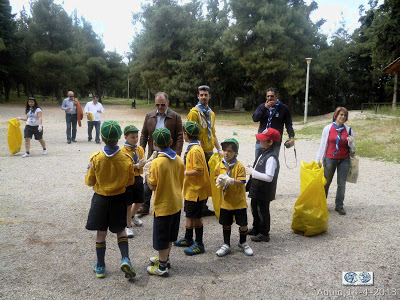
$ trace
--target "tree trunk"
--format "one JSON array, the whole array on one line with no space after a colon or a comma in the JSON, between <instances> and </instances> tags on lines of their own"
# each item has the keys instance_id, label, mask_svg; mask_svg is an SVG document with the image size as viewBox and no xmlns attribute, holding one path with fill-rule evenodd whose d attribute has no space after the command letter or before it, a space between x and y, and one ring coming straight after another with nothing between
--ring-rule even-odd
<instances>
[{"instance_id":1,"label":"tree trunk","mask_svg":"<svg viewBox=\"0 0 400 300\"><path fill-rule=\"evenodd\" d=\"M58 86L55 91L56 97L57 102L60 104L62 103L62 97L61 90Z\"/></svg>"}]
</instances>

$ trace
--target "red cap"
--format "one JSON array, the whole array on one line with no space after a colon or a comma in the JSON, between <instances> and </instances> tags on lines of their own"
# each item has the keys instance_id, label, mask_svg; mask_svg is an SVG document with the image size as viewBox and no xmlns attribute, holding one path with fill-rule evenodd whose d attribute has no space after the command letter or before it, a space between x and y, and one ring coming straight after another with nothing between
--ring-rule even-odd
<instances>
[{"instance_id":1,"label":"red cap","mask_svg":"<svg viewBox=\"0 0 400 300\"><path fill-rule=\"evenodd\" d=\"M261 133L259 133L255 135L257 139L257 140L262 141L273 140L271 141L280 142L281 140L281 136L279 132L275 129L271 128L267 128Z\"/></svg>"}]
</instances>

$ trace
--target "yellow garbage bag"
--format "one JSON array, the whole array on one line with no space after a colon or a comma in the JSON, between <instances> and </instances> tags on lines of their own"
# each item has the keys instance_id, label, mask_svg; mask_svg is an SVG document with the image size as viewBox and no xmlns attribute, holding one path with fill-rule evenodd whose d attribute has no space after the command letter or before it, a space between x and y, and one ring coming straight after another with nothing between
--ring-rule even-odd
<instances>
[{"instance_id":1,"label":"yellow garbage bag","mask_svg":"<svg viewBox=\"0 0 400 300\"><path fill-rule=\"evenodd\" d=\"M300 179L301 181L301 193L294 206L293 217L291 227L295 232L302 232L306 236L312 236L323 232L328 229L329 214L327 208L327 204L324 187L326 183L326 180L323 174L325 169L321 167L313 160L310 165L302 160L301 165Z\"/></svg>"},{"instance_id":2,"label":"yellow garbage bag","mask_svg":"<svg viewBox=\"0 0 400 300\"><path fill-rule=\"evenodd\" d=\"M15 118L8 121L9 124L8 127L7 137L9 149L10 153L13 154L20 152L22 144L22 135L19 127L20 127L21 123Z\"/></svg>"},{"instance_id":3,"label":"yellow garbage bag","mask_svg":"<svg viewBox=\"0 0 400 300\"><path fill-rule=\"evenodd\" d=\"M93 113L91 112L90 111L88 115L87 113L87 117L88 121L93 121Z\"/></svg>"},{"instance_id":4,"label":"yellow garbage bag","mask_svg":"<svg viewBox=\"0 0 400 300\"><path fill-rule=\"evenodd\" d=\"M216 167L222 160L219 154L220 153L214 153L211 157L208 163L209 169L212 194L212 199L214 211L217 218L219 219L220 211L220 206L222 198L222 189L216 187L216 183L214 177L214 171Z\"/></svg>"}]
</instances>

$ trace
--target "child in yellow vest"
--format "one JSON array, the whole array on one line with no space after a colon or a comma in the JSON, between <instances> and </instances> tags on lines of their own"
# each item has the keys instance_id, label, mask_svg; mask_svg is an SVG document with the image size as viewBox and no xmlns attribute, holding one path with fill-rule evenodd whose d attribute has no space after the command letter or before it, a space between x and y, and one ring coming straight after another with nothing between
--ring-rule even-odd
<instances>
[{"instance_id":1,"label":"child in yellow vest","mask_svg":"<svg viewBox=\"0 0 400 300\"><path fill-rule=\"evenodd\" d=\"M183 199L182 194L185 167L181 158L169 147L172 145L171 132L166 128L157 128L153 133L153 139L155 148L159 150L157 158L152 161L148 171L146 165L145 167L146 179L149 188L154 191L153 208L154 221L153 226L153 248L158 251L158 256L149 258L153 265L146 268L149 274L165 277L169 276L168 270L170 265L169 258L169 254L172 246L172 242L176 240L178 236L181 211Z\"/></svg>"},{"instance_id":2,"label":"child in yellow vest","mask_svg":"<svg viewBox=\"0 0 400 300\"><path fill-rule=\"evenodd\" d=\"M119 124L114 121L105 121L101 128L101 136L103 141L106 145L103 151L98 151L91 155L85 182L88 186L92 186L95 192L92 198L91 205L87 220L86 229L97 231L96 246L97 261L94 266L94 271L99 279L105 276L105 258L107 230L117 234L118 244L122 257L121 266L121 270L125 273L125 277L130 279L136 276L134 269L132 267L129 257L128 239L125 231L126 223L126 187L134 183L133 163L132 159L128 154L121 152L117 143L122 133Z\"/></svg>"},{"instance_id":3,"label":"child in yellow vest","mask_svg":"<svg viewBox=\"0 0 400 300\"><path fill-rule=\"evenodd\" d=\"M231 231L231 226L233 222L233 218L234 216L239 227L240 239L238 246L246 255L251 256L253 255L253 251L246 241L247 231L248 233L247 220L247 206L245 186L246 180L246 170L242 163L237 160L239 145L236 139L230 138L221 143L223 151L224 158L217 166L214 172L217 186L223 189L223 196L220 208L220 215L219 222L223 227L224 244L222 246L216 253L217 256L221 257L231 253L230 241Z\"/></svg>"},{"instance_id":4,"label":"child in yellow vest","mask_svg":"<svg viewBox=\"0 0 400 300\"><path fill-rule=\"evenodd\" d=\"M183 125L183 137L185 141L189 143L184 158L184 163L186 167L183 193L185 201L184 208L186 215L186 230L185 237L174 242L174 246L187 247L184 252L188 256L204 253L205 249L203 242L203 225L201 217L208 197L211 196L211 188L205 155L200 143L197 139L200 132L200 126L197 122L189 121ZM195 230L196 236L195 243L193 240L193 229Z\"/></svg>"},{"instance_id":5,"label":"child in yellow vest","mask_svg":"<svg viewBox=\"0 0 400 300\"><path fill-rule=\"evenodd\" d=\"M138 226L142 226L142 221L135 216L136 212L137 212L144 202L144 192L143 179L140 174L143 174L143 167L146 162L144 150L141 146L137 145L138 141L138 129L133 125L129 125L124 128L125 145L121 149L121 151L130 155L133 159L134 165L134 169L135 183L132 185L127 187L127 224L126 231L128 238L133 238L134 236L132 225L132 223Z\"/></svg>"}]
</instances>

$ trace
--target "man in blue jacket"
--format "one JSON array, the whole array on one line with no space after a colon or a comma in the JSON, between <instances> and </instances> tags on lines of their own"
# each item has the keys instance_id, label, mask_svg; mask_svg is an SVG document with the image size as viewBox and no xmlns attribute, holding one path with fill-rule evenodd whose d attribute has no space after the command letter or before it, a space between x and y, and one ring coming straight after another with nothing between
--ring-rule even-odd
<instances>
[{"instance_id":1,"label":"man in blue jacket","mask_svg":"<svg viewBox=\"0 0 400 300\"><path fill-rule=\"evenodd\" d=\"M290 112L289 107L281 102L278 98L278 91L274 88L268 88L266 95L266 102L258 106L252 117L254 122L260 122L258 133L262 132L267 128L273 128L279 131L281 135L281 141L277 147L276 146L277 155L279 155L280 148L282 140L283 130L284 126L285 126L290 139L289 144L292 147L294 144L294 138L295 134L292 125L292 120ZM261 153L262 149L260 146L259 141L257 141L255 151L255 158L256 160Z\"/></svg>"}]
</instances>

